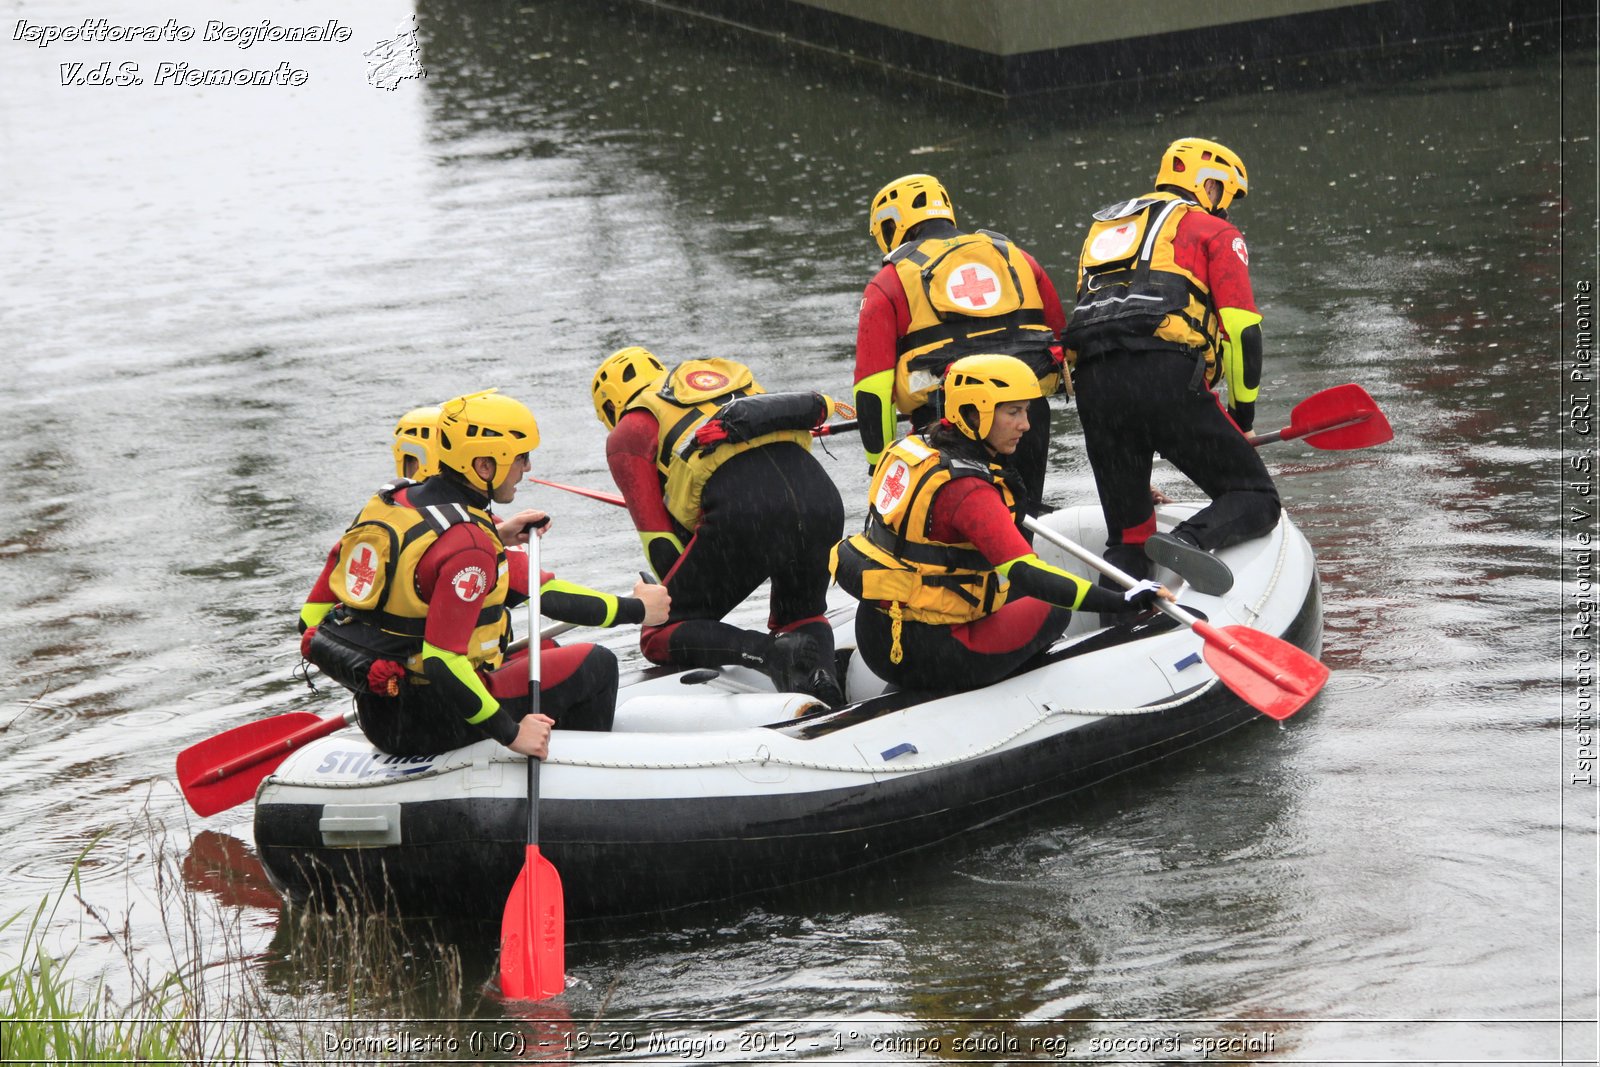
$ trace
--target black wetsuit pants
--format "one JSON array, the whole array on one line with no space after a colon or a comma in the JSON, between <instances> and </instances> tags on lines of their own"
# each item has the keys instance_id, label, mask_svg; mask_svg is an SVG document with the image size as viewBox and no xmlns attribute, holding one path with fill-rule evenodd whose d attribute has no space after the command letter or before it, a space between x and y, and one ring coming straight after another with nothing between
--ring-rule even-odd
<instances>
[{"instance_id":1,"label":"black wetsuit pants","mask_svg":"<svg viewBox=\"0 0 1600 1067\"><path fill-rule=\"evenodd\" d=\"M1080 362L1073 377L1085 445L1108 528L1108 545L1138 549L1155 529L1150 490L1153 458L1158 452L1205 492L1212 502L1176 529L1192 534L1203 549L1214 550L1267 534L1276 524L1280 509L1279 494L1258 452L1225 412L1214 392L1194 385L1195 358L1173 351L1114 352ZM1142 551L1110 553L1112 562L1143 576Z\"/></svg>"},{"instance_id":2,"label":"black wetsuit pants","mask_svg":"<svg viewBox=\"0 0 1600 1067\"><path fill-rule=\"evenodd\" d=\"M843 535L843 504L835 484L815 457L798 444L779 442L742 452L721 465L706 483L702 499L702 519L682 554L663 580L673 599L668 622L641 630L641 647L648 660L683 667L712 667L736 663L758 666L770 644L770 636L719 621L743 604L764 581L771 580L768 629L776 632L804 628L818 639L825 657L832 656L832 632L825 622L829 551Z\"/></svg>"},{"instance_id":3,"label":"black wetsuit pants","mask_svg":"<svg viewBox=\"0 0 1600 1067\"><path fill-rule=\"evenodd\" d=\"M901 659L897 664L893 659L894 631L892 618L871 604L862 604L856 615L857 648L866 664L877 676L903 689L954 691L977 688L992 683L1017 671L1059 638L1071 620L1071 611L1029 597L1007 602L998 612L970 624L956 626L903 621L900 628Z\"/></svg>"},{"instance_id":4,"label":"black wetsuit pants","mask_svg":"<svg viewBox=\"0 0 1600 1067\"><path fill-rule=\"evenodd\" d=\"M466 721L459 708L432 695L433 686L407 684L398 698L381 697L366 693L356 695L359 727L372 743L384 752L397 755L434 754L486 740L484 732ZM618 688L618 668L615 654L603 646L586 643L546 648L541 652L541 712L553 718L558 729L609 731L612 725ZM513 718L520 720L529 710L526 656L520 653L487 677L488 687Z\"/></svg>"}]
</instances>

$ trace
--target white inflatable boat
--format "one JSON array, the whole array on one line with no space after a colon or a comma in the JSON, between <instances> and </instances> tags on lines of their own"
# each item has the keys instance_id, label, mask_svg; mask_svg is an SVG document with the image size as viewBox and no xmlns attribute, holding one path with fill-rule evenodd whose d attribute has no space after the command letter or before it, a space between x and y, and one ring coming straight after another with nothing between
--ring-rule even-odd
<instances>
[{"instance_id":1,"label":"white inflatable boat","mask_svg":"<svg viewBox=\"0 0 1600 1067\"><path fill-rule=\"evenodd\" d=\"M540 848L562 875L569 919L662 910L826 877L938 842L1210 739L1261 715L1216 678L1194 633L1158 613L1131 625L1103 628L1093 613L1077 613L1067 633L1027 669L982 690L938 694L890 689L851 654L845 676L847 704L831 711L801 695L775 693L763 675L745 668L684 672L656 668L624 677L613 733L557 733L541 775ZM497 915L525 857L526 777L523 760L492 741L427 757L397 758L379 753L353 728L310 744L287 759L256 793L255 845L274 882L294 899L332 891L356 891L410 914ZM1220 552L1236 582L1225 596L1201 596L1164 571L1182 606L1219 626L1243 624L1318 654L1323 630L1314 552L1286 514L1272 535ZM1098 507L1057 510L1041 521L1085 546L1105 542ZM1036 548L1048 561L1093 579L1093 571L1040 538ZM851 608L833 613L841 653L855 645ZM1162 530L1194 510L1190 504L1161 508Z\"/></svg>"}]
</instances>

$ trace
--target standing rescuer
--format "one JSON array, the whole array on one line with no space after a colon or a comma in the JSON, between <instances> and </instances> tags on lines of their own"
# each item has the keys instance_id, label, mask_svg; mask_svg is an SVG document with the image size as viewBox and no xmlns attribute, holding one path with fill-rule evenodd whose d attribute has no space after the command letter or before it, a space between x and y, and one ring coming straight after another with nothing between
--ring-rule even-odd
<instances>
[{"instance_id":1,"label":"standing rescuer","mask_svg":"<svg viewBox=\"0 0 1600 1067\"><path fill-rule=\"evenodd\" d=\"M510 607L528 598L528 554L507 549L488 508L512 501L539 439L534 417L522 403L491 390L455 398L440 405L436 431L437 474L419 483L397 482L371 498L334 548L301 612L302 652L327 674L355 692L360 728L377 747L392 754L434 753L491 738L524 755L545 756L551 724L570 729L607 730L611 726L618 681L617 661L609 650L589 643L545 648L541 654L541 705L548 715L529 715L527 651L506 659ZM669 596L657 586L639 583L635 598L619 598L541 576L541 610L552 617L588 625L659 621L666 616ZM500 526L520 520L519 541L548 525L543 512L525 511Z\"/></svg>"},{"instance_id":2,"label":"standing rescuer","mask_svg":"<svg viewBox=\"0 0 1600 1067\"><path fill-rule=\"evenodd\" d=\"M855 620L859 651L874 675L904 688L945 690L979 688L1006 676L1049 645L1066 629L1074 609L1111 613L1142 610L1169 592L1147 581L1122 596L1041 561L1022 534L1018 474L1009 461L1030 428L1030 403L1039 397L1039 382L1030 366L1006 354L965 356L947 370L944 417L925 435L911 435L894 444L877 467L872 484L865 531L837 544L830 566L840 586L864 603Z\"/></svg>"},{"instance_id":3,"label":"standing rescuer","mask_svg":"<svg viewBox=\"0 0 1600 1067\"><path fill-rule=\"evenodd\" d=\"M812 428L824 422L834 408L830 399L816 392L765 393L744 364L724 359L689 360L669 370L648 350L633 346L615 352L598 367L591 384L598 418L608 430L607 462L639 533L651 567L672 594L671 614L664 624L647 626L641 633L641 650L651 662L689 668L742 664L765 672L780 692L803 692L833 706L844 700L837 679L832 628L826 618L827 554L843 530L843 504L832 480L810 452ZM769 634L745 629L721 621L770 578Z\"/></svg>"},{"instance_id":4,"label":"standing rescuer","mask_svg":"<svg viewBox=\"0 0 1600 1067\"><path fill-rule=\"evenodd\" d=\"M1050 430L1048 397L1063 386L1063 356L1059 339L1066 320L1056 288L1035 259L1002 235L984 230L968 233L959 230L949 195L936 177L913 173L886 184L871 200L868 228L885 259L863 294L858 323L854 399L859 419L859 431L869 464L875 467L887 445L897 437L897 413L908 416L915 432L927 427L939 414L938 390L947 366L963 356L978 353L1005 353L1019 358L1032 369L1041 388L1030 404L1028 433L1017 450L1015 462L1026 490L1026 509L1035 513L1042 501Z\"/></svg>"},{"instance_id":5,"label":"standing rescuer","mask_svg":"<svg viewBox=\"0 0 1600 1067\"><path fill-rule=\"evenodd\" d=\"M1136 577L1148 574L1147 558L1170 568L1203 593L1222 594L1232 587L1232 572L1211 552L1268 533L1277 523L1281 503L1270 475L1249 439L1262 370L1261 318L1252 295L1245 239L1227 220L1227 208L1248 193L1247 173L1237 154L1214 141L1186 137L1172 143L1162 155L1153 192L1096 211L1080 256L1076 306L1065 334L1075 361L1073 377L1086 448L1109 530L1107 559ZM1209 496L1211 504L1164 535L1156 533L1149 483L1154 453L1160 453ZM1227 385L1227 411L1212 390L1220 381Z\"/></svg>"}]
</instances>

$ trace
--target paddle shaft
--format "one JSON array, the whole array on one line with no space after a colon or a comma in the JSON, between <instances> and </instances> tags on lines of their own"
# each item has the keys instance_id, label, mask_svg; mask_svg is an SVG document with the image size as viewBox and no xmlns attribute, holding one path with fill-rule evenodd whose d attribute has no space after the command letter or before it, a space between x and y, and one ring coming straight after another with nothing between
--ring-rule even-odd
<instances>
[{"instance_id":1,"label":"paddle shaft","mask_svg":"<svg viewBox=\"0 0 1600 1067\"><path fill-rule=\"evenodd\" d=\"M1125 588L1133 588L1140 581L1082 546L1040 523L1030 515L1023 519L1024 526L1100 572L1110 577ZM1154 604L1160 610L1187 626L1193 626L1201 621L1177 605L1159 597Z\"/></svg>"},{"instance_id":2,"label":"paddle shaft","mask_svg":"<svg viewBox=\"0 0 1600 1067\"><path fill-rule=\"evenodd\" d=\"M618 506L625 506L625 501L619 494L585 488L552 481L529 475L527 480L543 485Z\"/></svg>"},{"instance_id":3,"label":"paddle shaft","mask_svg":"<svg viewBox=\"0 0 1600 1067\"><path fill-rule=\"evenodd\" d=\"M196 776L188 785L200 785L220 781L249 768L290 752L312 741L337 731L355 721L357 711L353 708L339 715L331 715L290 734L225 761Z\"/></svg>"},{"instance_id":4,"label":"paddle shaft","mask_svg":"<svg viewBox=\"0 0 1600 1067\"><path fill-rule=\"evenodd\" d=\"M528 628L530 634L538 633L540 596L542 579L539 537L535 535L529 538L527 546L529 571L528 584ZM538 844L538 800L540 759L529 756L528 761L528 828L526 842L530 847ZM539 715L541 706L541 650L530 643L528 659L529 665L529 681L530 715Z\"/></svg>"},{"instance_id":5,"label":"paddle shaft","mask_svg":"<svg viewBox=\"0 0 1600 1067\"><path fill-rule=\"evenodd\" d=\"M577 628L579 624L570 622L563 622L546 627L539 631L541 639L550 639ZM511 655L521 651L528 646L528 639L524 637L513 642L506 648L506 655Z\"/></svg>"},{"instance_id":6,"label":"paddle shaft","mask_svg":"<svg viewBox=\"0 0 1600 1067\"><path fill-rule=\"evenodd\" d=\"M1301 682L1252 650L1243 646L1207 622L1196 617L1174 603L1158 597L1154 605L1161 611L1192 630L1207 642L1215 644L1262 676L1299 696L1310 696ZM1138 584L1138 580L1087 549L1028 516L1023 521L1026 527L1127 588L1132 588Z\"/></svg>"}]
</instances>

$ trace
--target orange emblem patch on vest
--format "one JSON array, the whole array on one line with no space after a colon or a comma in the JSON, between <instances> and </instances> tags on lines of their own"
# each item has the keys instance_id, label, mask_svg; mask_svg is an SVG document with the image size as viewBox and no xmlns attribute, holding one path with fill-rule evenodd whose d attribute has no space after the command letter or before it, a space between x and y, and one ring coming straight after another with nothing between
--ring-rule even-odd
<instances>
[{"instance_id":1,"label":"orange emblem patch on vest","mask_svg":"<svg viewBox=\"0 0 1600 1067\"><path fill-rule=\"evenodd\" d=\"M720 372L707 369L697 369L686 374L685 381L688 386L697 391L710 391L719 390L729 385L729 379Z\"/></svg>"}]
</instances>

